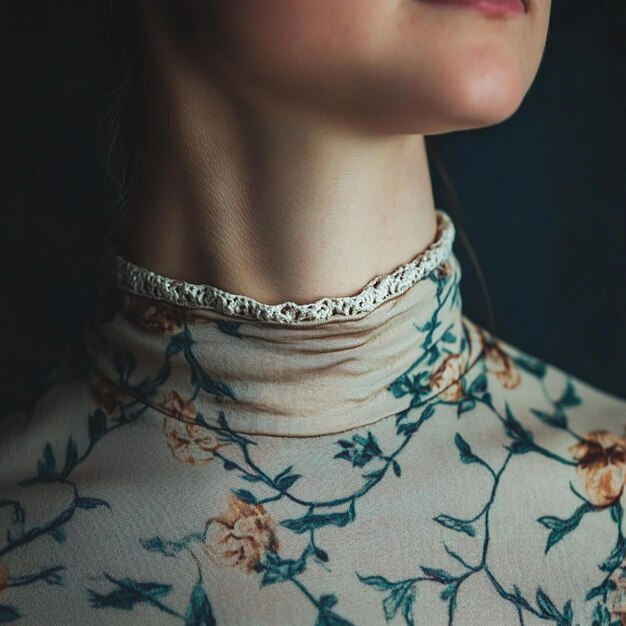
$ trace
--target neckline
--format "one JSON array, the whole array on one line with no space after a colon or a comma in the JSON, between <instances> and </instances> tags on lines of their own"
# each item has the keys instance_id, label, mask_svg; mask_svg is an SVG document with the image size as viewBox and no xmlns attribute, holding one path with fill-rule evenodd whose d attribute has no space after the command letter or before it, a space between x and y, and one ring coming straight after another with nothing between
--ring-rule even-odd
<instances>
[{"instance_id":1,"label":"neckline","mask_svg":"<svg viewBox=\"0 0 626 626\"><path fill-rule=\"evenodd\" d=\"M344 298L326 298L308 305L294 305L295 317L282 317L279 305L267 305L242 296L251 309L232 311L214 287L174 281L143 268L135 269L114 255L112 271L104 274L98 307L84 328L83 339L93 370L92 393L114 411L134 398L167 418L173 418L183 431L194 424L227 422L233 432L266 436L303 437L326 435L358 428L394 415L399 419L440 396L443 401L455 402L463 391L461 380L476 361L480 343L462 314L460 290L461 266L451 250L455 231L449 216L439 211L437 236L431 245L410 262L369 282L358 294ZM350 303L354 308L331 307L340 303Z\"/></svg>"},{"instance_id":2,"label":"neckline","mask_svg":"<svg viewBox=\"0 0 626 626\"><path fill-rule=\"evenodd\" d=\"M190 309L211 309L225 315L243 320L255 320L271 323L290 325L312 323L318 324L346 318L356 318L369 313L390 299L402 294L442 264L450 257L455 236L455 226L445 211L436 209L437 229L433 242L410 261L399 266L391 272L374 276L355 296L325 297L309 303L299 304L291 301L275 304L267 304L245 295L231 293L208 284L194 284L160 275L147 268L135 264L122 256L113 244L109 247L105 260L108 272L117 286L136 295L158 300L179 307Z\"/></svg>"}]
</instances>

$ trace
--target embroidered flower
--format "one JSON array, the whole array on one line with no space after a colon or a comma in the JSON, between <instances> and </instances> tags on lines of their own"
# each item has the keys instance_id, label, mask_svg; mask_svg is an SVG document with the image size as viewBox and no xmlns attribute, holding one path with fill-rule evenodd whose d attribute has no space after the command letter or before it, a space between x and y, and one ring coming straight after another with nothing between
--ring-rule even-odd
<instances>
[{"instance_id":1,"label":"embroidered flower","mask_svg":"<svg viewBox=\"0 0 626 626\"><path fill-rule=\"evenodd\" d=\"M495 338L489 336L480 328L479 333L480 339L485 356L485 363L489 372L494 375L502 386L506 389L514 389L521 383L521 374L511 359Z\"/></svg>"},{"instance_id":2,"label":"embroidered flower","mask_svg":"<svg viewBox=\"0 0 626 626\"><path fill-rule=\"evenodd\" d=\"M0 591L6 588L8 583L9 571L8 565L6 563L0 562Z\"/></svg>"},{"instance_id":3,"label":"embroidered flower","mask_svg":"<svg viewBox=\"0 0 626 626\"><path fill-rule=\"evenodd\" d=\"M573 456L578 461L577 472L584 480L584 490L589 501L596 506L606 507L615 502L621 495L625 480L626 458L626 439L604 430L596 430L588 433L583 440L570 447Z\"/></svg>"},{"instance_id":4,"label":"embroidered flower","mask_svg":"<svg viewBox=\"0 0 626 626\"><path fill-rule=\"evenodd\" d=\"M609 592L609 596L607 605L610 610L610 617L619 620L616 622L610 622L615 624L626 625L626 561L622 563L611 576L611 580L615 584L615 588Z\"/></svg>"},{"instance_id":5,"label":"embroidered flower","mask_svg":"<svg viewBox=\"0 0 626 626\"><path fill-rule=\"evenodd\" d=\"M278 539L275 533L276 524L262 504L249 504L231 493L229 497L229 507L227 511L219 516L211 517L207 522L203 550L211 562L220 567L237 567L246 572L254 572L254 566L262 560L266 551L277 552L279 545Z\"/></svg>"},{"instance_id":6,"label":"embroidered flower","mask_svg":"<svg viewBox=\"0 0 626 626\"><path fill-rule=\"evenodd\" d=\"M164 393L162 397L162 404L165 409L176 418L183 420L195 420L197 413L197 409L195 405L192 401L186 401L176 390L171 390Z\"/></svg>"},{"instance_id":7,"label":"embroidered flower","mask_svg":"<svg viewBox=\"0 0 626 626\"><path fill-rule=\"evenodd\" d=\"M95 370L92 370L89 375L88 386L89 392L98 404L108 415L112 415L117 411L119 404L133 399L133 397Z\"/></svg>"},{"instance_id":8,"label":"embroidered flower","mask_svg":"<svg viewBox=\"0 0 626 626\"><path fill-rule=\"evenodd\" d=\"M444 279L449 277L452 273L452 266L450 261L445 261L435 269L436 277L439 279Z\"/></svg>"},{"instance_id":9,"label":"embroidered flower","mask_svg":"<svg viewBox=\"0 0 626 626\"><path fill-rule=\"evenodd\" d=\"M134 294L127 294L124 303L124 308L130 319L140 327L150 330L163 333L174 333L178 331L183 327L184 317L184 310L173 305Z\"/></svg>"},{"instance_id":10,"label":"embroidered flower","mask_svg":"<svg viewBox=\"0 0 626 626\"><path fill-rule=\"evenodd\" d=\"M453 354L446 357L441 365L431 376L429 380L432 390L436 393L441 393L441 397L444 401L453 402L459 401L464 396L464 388L461 378L465 372L465 361L463 355L459 354Z\"/></svg>"},{"instance_id":11,"label":"embroidered flower","mask_svg":"<svg viewBox=\"0 0 626 626\"><path fill-rule=\"evenodd\" d=\"M213 452L223 445L219 440L214 431L200 424L189 422L195 420L197 410L194 403L185 401L176 391L172 390L163 395L163 406L174 415L164 417L163 427L170 449L175 458L190 465L203 465L214 459Z\"/></svg>"},{"instance_id":12,"label":"embroidered flower","mask_svg":"<svg viewBox=\"0 0 626 626\"><path fill-rule=\"evenodd\" d=\"M486 360L486 364L488 371L495 375L502 386L506 389L514 389L521 383L521 376L518 369L497 341L492 341L483 343Z\"/></svg>"}]
</instances>

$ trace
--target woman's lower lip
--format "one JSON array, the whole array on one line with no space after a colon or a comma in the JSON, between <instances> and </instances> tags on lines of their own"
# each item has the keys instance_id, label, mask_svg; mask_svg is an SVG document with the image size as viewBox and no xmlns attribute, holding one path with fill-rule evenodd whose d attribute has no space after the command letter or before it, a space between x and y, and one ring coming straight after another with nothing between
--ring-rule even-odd
<instances>
[{"instance_id":1,"label":"woman's lower lip","mask_svg":"<svg viewBox=\"0 0 626 626\"><path fill-rule=\"evenodd\" d=\"M476 9L485 13L492 15L517 15L526 13L526 8L523 0L423 0L432 3L453 6L462 6Z\"/></svg>"}]
</instances>

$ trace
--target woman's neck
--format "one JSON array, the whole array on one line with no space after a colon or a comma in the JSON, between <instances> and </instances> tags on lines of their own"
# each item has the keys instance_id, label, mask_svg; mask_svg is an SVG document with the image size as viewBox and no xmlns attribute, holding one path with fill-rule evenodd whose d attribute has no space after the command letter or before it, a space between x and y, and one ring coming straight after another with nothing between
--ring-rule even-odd
<instances>
[{"instance_id":1,"label":"woman's neck","mask_svg":"<svg viewBox=\"0 0 626 626\"><path fill-rule=\"evenodd\" d=\"M307 303L322 297L353 295L377 274L386 274L424 250L436 235L436 217L424 140L421 135L378 135L350 127L300 107L296 102L254 92L254 86L220 76L208 77L163 42L159 46L157 105L151 121L154 165L144 178L139 201L132 203L115 237L122 256L157 273L188 282L208 284L270 304L288 301Z\"/></svg>"}]
</instances>

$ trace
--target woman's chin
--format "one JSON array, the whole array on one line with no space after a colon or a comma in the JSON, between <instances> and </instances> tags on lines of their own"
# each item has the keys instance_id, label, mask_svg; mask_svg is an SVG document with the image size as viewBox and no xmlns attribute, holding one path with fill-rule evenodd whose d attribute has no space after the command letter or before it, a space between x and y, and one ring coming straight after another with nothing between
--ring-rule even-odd
<instances>
[{"instance_id":1,"label":"woman's chin","mask_svg":"<svg viewBox=\"0 0 626 626\"><path fill-rule=\"evenodd\" d=\"M519 109L530 86L518 67L513 64L502 62L491 61L481 64L472 63L456 72L450 72L448 76L439 78L435 97L432 106L431 115L421 119L429 119L428 128L417 131L426 134L437 134L485 127L498 124L508 119Z\"/></svg>"}]
</instances>

